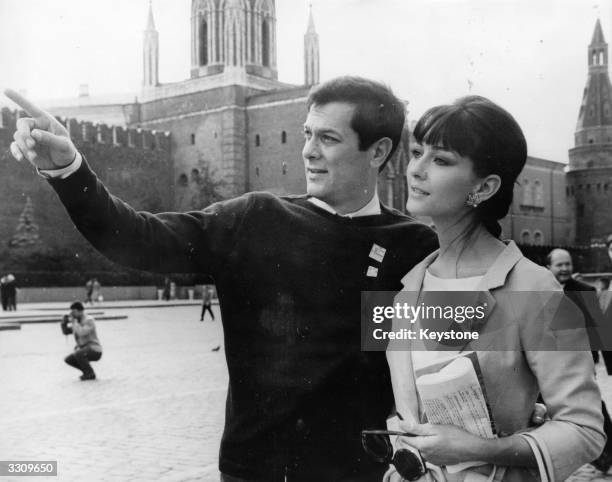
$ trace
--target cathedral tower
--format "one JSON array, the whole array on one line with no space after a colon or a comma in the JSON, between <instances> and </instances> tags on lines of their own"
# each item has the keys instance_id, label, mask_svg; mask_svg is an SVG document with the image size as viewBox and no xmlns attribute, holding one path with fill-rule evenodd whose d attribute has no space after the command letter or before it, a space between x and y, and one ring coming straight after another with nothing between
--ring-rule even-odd
<instances>
[{"instance_id":1,"label":"cathedral tower","mask_svg":"<svg viewBox=\"0 0 612 482\"><path fill-rule=\"evenodd\" d=\"M158 33L155 27L151 1L149 5L149 10L146 28L144 32L143 49L143 88L145 89L154 87L159 84L159 42Z\"/></svg>"},{"instance_id":2,"label":"cathedral tower","mask_svg":"<svg viewBox=\"0 0 612 482\"><path fill-rule=\"evenodd\" d=\"M234 72L237 76L249 74L273 80L277 80L276 51L276 24L274 0L192 0L191 35L191 77L196 78L226 72Z\"/></svg>"},{"instance_id":3,"label":"cathedral tower","mask_svg":"<svg viewBox=\"0 0 612 482\"><path fill-rule=\"evenodd\" d=\"M566 192L569 206L575 220L575 242L580 245L590 245L607 235L609 227L612 223L612 90L608 70L608 46L604 38L600 21L597 20L591 42L588 48L588 77L579 112L575 135L575 147L569 150L569 167Z\"/></svg>"},{"instance_id":4,"label":"cathedral tower","mask_svg":"<svg viewBox=\"0 0 612 482\"><path fill-rule=\"evenodd\" d=\"M309 21L307 31L304 37L304 82L306 86L314 85L319 83L319 39L315 29L311 4L309 15Z\"/></svg>"}]
</instances>

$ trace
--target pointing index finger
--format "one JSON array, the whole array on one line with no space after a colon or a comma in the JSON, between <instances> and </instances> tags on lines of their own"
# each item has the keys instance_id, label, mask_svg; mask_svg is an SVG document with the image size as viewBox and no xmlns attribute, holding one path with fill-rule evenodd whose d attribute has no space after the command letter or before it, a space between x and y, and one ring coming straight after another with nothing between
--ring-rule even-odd
<instances>
[{"instance_id":1,"label":"pointing index finger","mask_svg":"<svg viewBox=\"0 0 612 482\"><path fill-rule=\"evenodd\" d=\"M7 89L3 92L7 97L17 104L31 116L34 117L45 116L46 114L43 110L38 107L22 95L16 91L12 89Z\"/></svg>"}]
</instances>

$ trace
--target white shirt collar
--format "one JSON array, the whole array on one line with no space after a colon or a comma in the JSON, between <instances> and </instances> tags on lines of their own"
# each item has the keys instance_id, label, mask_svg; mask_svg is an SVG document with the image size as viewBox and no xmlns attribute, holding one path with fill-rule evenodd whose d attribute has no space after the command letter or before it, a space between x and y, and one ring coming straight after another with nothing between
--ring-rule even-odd
<instances>
[{"instance_id":1,"label":"white shirt collar","mask_svg":"<svg viewBox=\"0 0 612 482\"><path fill-rule=\"evenodd\" d=\"M341 216L350 218L373 215L381 215L380 201L376 190L371 200L364 206L358 210L347 214L339 214L335 209L325 202L315 197L309 197L308 199L311 203L324 210L333 214L337 214Z\"/></svg>"}]
</instances>

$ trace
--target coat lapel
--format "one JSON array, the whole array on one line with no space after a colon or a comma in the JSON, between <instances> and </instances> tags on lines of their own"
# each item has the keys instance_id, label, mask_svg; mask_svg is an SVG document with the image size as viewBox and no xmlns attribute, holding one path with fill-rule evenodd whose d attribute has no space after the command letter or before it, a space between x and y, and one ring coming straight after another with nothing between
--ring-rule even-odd
<instances>
[{"instance_id":1,"label":"coat lapel","mask_svg":"<svg viewBox=\"0 0 612 482\"><path fill-rule=\"evenodd\" d=\"M491 292L497 288L504 286L509 273L523 256L520 250L513 241L508 241L506 247L487 271L478 285L473 298L469 299L474 306L486 304L487 310L487 315L480 323L471 325L470 330L480 331L485 325L495 307L496 301ZM439 254L438 249L417 265L401 280L404 286L404 291L410 292L406 299L401 300L417 305L427 269L435 260ZM455 346L460 352L470 348L471 340L467 340L463 343ZM478 346L479 349L485 349L485 346Z\"/></svg>"}]
</instances>

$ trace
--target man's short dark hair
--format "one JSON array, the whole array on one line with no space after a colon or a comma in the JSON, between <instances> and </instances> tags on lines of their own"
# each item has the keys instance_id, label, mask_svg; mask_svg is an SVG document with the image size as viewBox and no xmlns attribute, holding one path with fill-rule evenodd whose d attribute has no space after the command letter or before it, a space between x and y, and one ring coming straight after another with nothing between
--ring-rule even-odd
<instances>
[{"instance_id":1,"label":"man's short dark hair","mask_svg":"<svg viewBox=\"0 0 612 482\"><path fill-rule=\"evenodd\" d=\"M77 301L77 302L72 303L70 307L71 310L76 309L74 310L84 311L84 306L81 302Z\"/></svg>"},{"instance_id":2,"label":"man's short dark hair","mask_svg":"<svg viewBox=\"0 0 612 482\"><path fill-rule=\"evenodd\" d=\"M308 96L307 105L308 110L314 105L324 105L334 102L342 102L351 104L355 106L351 127L357 134L359 139L359 149L363 151L367 149L375 142L384 137L390 138L392 142L392 148L384 162L379 168L379 172L383 170L386 164L399 146L405 121L405 107L403 102L395 96L389 87L381 83L356 76L342 76L330 80L312 88Z\"/></svg>"}]
</instances>

